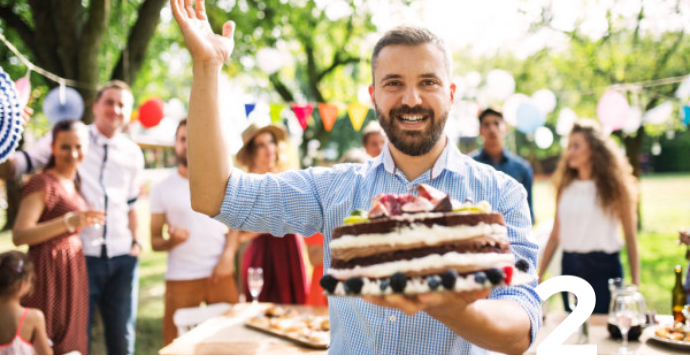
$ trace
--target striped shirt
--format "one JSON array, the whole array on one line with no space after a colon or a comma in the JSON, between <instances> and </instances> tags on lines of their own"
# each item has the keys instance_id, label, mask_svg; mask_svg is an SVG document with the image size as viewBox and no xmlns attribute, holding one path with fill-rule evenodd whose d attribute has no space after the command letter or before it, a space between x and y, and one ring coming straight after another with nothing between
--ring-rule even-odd
<instances>
[{"instance_id":1,"label":"striped shirt","mask_svg":"<svg viewBox=\"0 0 690 361\"><path fill-rule=\"evenodd\" d=\"M387 145L381 155L364 164L342 164L329 168L311 168L304 170L262 175L248 174L233 168L220 212L215 218L233 229L257 232L267 232L279 237L291 233L310 235L320 231L324 236L324 273L328 270L330 263L330 244L333 228L342 225L344 219L355 209L369 209L373 197L382 193L403 194L413 192L420 183L428 184L459 200L487 201L505 217L511 248L516 257L528 260L530 264L529 273L535 276L535 281L529 285L504 287L492 290L489 298L513 300L523 307L529 316L531 323L530 337L534 341L541 322L541 301L534 289L536 285L536 261L538 247L531 237L530 213L524 188L512 178L464 155L450 141L434 166L412 182L396 167ZM489 352L470 343L424 312L409 316L398 310L376 306L355 297L329 297L331 332L330 354L485 354Z\"/></svg>"}]
</instances>

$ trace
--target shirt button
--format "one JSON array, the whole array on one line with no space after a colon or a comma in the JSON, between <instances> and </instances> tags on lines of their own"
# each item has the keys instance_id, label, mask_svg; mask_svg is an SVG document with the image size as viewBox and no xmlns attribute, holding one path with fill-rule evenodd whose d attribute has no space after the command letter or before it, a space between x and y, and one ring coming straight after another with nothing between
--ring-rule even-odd
<instances>
[{"instance_id":1,"label":"shirt button","mask_svg":"<svg viewBox=\"0 0 690 361\"><path fill-rule=\"evenodd\" d=\"M389 318L389 319L391 322L395 322L396 321L396 317L393 315L392 314Z\"/></svg>"}]
</instances>

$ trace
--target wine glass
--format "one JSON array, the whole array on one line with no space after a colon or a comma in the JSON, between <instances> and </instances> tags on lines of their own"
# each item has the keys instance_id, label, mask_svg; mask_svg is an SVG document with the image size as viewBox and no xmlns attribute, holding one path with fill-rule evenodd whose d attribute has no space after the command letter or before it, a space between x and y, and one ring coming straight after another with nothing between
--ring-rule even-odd
<instances>
[{"instance_id":1,"label":"wine glass","mask_svg":"<svg viewBox=\"0 0 690 361\"><path fill-rule=\"evenodd\" d=\"M613 311L616 323L620 330L623 339L621 348L619 349L618 354L625 355L630 354L631 351L628 347L628 333L634 320L639 320L642 315L643 310L640 309L639 302L630 294L623 293L615 296L613 303Z\"/></svg>"},{"instance_id":2,"label":"wine glass","mask_svg":"<svg viewBox=\"0 0 690 361\"><path fill-rule=\"evenodd\" d=\"M94 246L100 246L105 243L105 239L103 238L103 234L101 230L101 223L96 223L91 226L96 231L97 237L92 240L91 243ZM104 199L99 197L94 200L88 201L89 209L93 211L105 212L105 208Z\"/></svg>"},{"instance_id":3,"label":"wine glass","mask_svg":"<svg viewBox=\"0 0 690 361\"><path fill-rule=\"evenodd\" d=\"M248 281L249 291L252 297L252 304L254 305L258 304L258 297L262 289L264 281L263 276L263 269L259 267L255 268L251 267L248 270Z\"/></svg>"}]
</instances>

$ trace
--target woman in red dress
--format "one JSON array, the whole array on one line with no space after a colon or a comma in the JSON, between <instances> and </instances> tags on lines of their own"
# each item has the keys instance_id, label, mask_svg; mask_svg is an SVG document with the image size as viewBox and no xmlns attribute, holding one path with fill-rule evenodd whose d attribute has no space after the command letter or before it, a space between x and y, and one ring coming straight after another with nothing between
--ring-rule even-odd
<instances>
[{"instance_id":1,"label":"woman in red dress","mask_svg":"<svg viewBox=\"0 0 690 361\"><path fill-rule=\"evenodd\" d=\"M240 232L239 241L252 240L243 257L242 266L242 281L244 293L248 300L252 299L248 289L247 274L250 267L262 267L264 282L258 301L288 304L305 304L309 288L309 283L306 270L304 241L301 235L293 234L288 234L281 238L266 234L254 234L246 232ZM268 126L260 128L252 124L242 133L244 145L237 154L237 162L246 167L250 173L262 174L281 171L285 170L279 149L286 136L285 130L276 126Z\"/></svg>"},{"instance_id":2,"label":"woman in red dress","mask_svg":"<svg viewBox=\"0 0 690 361\"><path fill-rule=\"evenodd\" d=\"M24 187L18 214L13 231L13 240L16 246L29 245L29 255L35 267L35 278L34 291L22 301L25 306L39 309L45 314L48 337L52 340L55 354L62 354L72 351L77 351L83 354L88 354L88 342L87 327L89 306L88 277L81 241L78 234L80 228L104 223L104 212L88 211L84 200L79 192L78 166L82 162L88 143L87 129L80 121L66 120L56 124L53 130L52 155L43 172L34 176Z\"/></svg>"}]
</instances>

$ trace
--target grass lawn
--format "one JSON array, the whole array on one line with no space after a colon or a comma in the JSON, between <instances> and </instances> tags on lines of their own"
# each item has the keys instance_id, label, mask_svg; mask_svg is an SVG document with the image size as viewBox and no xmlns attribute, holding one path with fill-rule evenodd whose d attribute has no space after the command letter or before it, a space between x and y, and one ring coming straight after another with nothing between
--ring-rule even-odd
<instances>
[{"instance_id":1,"label":"grass lawn","mask_svg":"<svg viewBox=\"0 0 690 361\"><path fill-rule=\"evenodd\" d=\"M662 314L670 314L670 296L674 281L673 268L676 264L686 265L684 248L676 245L679 227L690 226L690 173L681 175L665 175L644 177L641 182L641 194L643 230L638 234L642 267L641 290L645 297L648 308ZM149 219L148 202L144 197L138 204L141 234L146 236L139 240L146 246L140 260L140 284L137 329L136 354L156 354L162 346L162 327L165 261L165 254L151 251L148 236ZM535 181L534 197L537 226L553 218L555 204L551 183L547 180ZM92 349L94 354L104 354L101 327L96 327ZM2 232L0 236L0 252L14 248L12 244L10 232ZM627 258L623 256L624 267L628 278ZM560 306L560 301L554 302L557 298L553 296L549 303Z\"/></svg>"}]
</instances>

